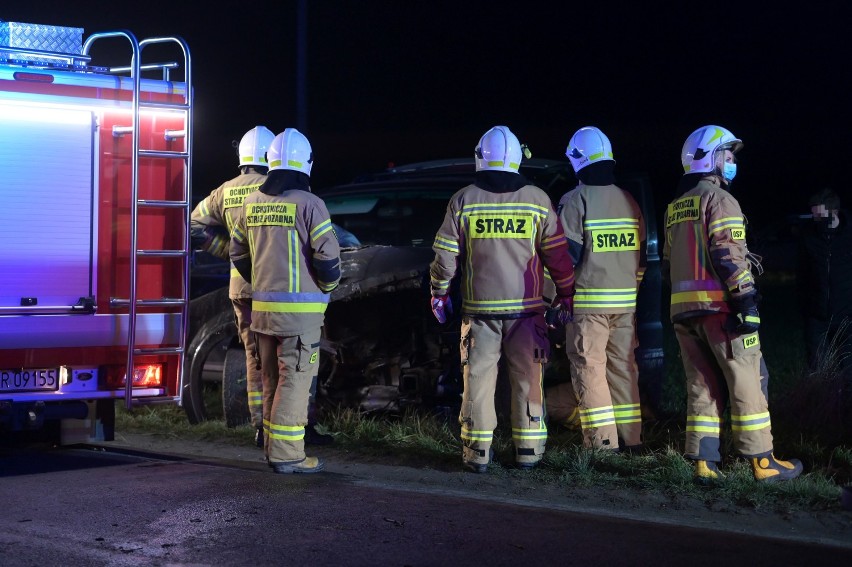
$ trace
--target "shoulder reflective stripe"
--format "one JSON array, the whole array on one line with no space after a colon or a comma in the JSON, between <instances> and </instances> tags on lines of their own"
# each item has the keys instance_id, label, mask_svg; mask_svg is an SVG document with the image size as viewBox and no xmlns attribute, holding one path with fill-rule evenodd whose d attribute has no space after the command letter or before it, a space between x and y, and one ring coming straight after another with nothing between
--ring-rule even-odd
<instances>
[{"instance_id":1,"label":"shoulder reflective stripe","mask_svg":"<svg viewBox=\"0 0 852 567\"><path fill-rule=\"evenodd\" d=\"M231 234L232 238L236 240L236 241L240 243L244 243L245 241L245 233L235 226Z\"/></svg>"},{"instance_id":2,"label":"shoulder reflective stripe","mask_svg":"<svg viewBox=\"0 0 852 567\"><path fill-rule=\"evenodd\" d=\"M709 227L709 234L714 234L721 231L731 229L732 231L739 230L744 232L744 225L740 222L729 221L729 222L711 227Z\"/></svg>"},{"instance_id":3,"label":"shoulder reflective stripe","mask_svg":"<svg viewBox=\"0 0 852 567\"><path fill-rule=\"evenodd\" d=\"M457 242L451 240L441 236L436 236L435 241L433 247L443 249L450 252L457 253L459 252L459 246Z\"/></svg>"},{"instance_id":4,"label":"shoulder reflective stripe","mask_svg":"<svg viewBox=\"0 0 852 567\"><path fill-rule=\"evenodd\" d=\"M311 240L314 241L320 236L326 233L333 228L330 219L321 223L314 228L311 232Z\"/></svg>"},{"instance_id":5,"label":"shoulder reflective stripe","mask_svg":"<svg viewBox=\"0 0 852 567\"><path fill-rule=\"evenodd\" d=\"M730 227L731 226L738 226L740 227L744 226L744 221L743 217L726 217L724 218L718 219L709 223L707 228L711 229L711 232L715 232L714 228L715 229L722 226Z\"/></svg>"},{"instance_id":6,"label":"shoulder reflective stripe","mask_svg":"<svg viewBox=\"0 0 852 567\"><path fill-rule=\"evenodd\" d=\"M207 200L205 200L200 203L199 211L202 216L210 216L210 212Z\"/></svg>"}]
</instances>

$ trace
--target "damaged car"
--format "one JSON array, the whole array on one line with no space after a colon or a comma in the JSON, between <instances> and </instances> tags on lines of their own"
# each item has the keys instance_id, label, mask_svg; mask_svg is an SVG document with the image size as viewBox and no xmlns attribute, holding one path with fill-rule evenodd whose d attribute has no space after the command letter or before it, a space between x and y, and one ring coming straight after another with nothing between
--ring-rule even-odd
<instances>
[{"instance_id":1,"label":"damaged car","mask_svg":"<svg viewBox=\"0 0 852 567\"><path fill-rule=\"evenodd\" d=\"M434 256L431 246L452 194L472 182L475 168L473 158L415 163L360 177L350 183L315 191L325 201L341 243L341 282L331 295L322 335L317 400L321 406L345 406L367 411L399 411L418 406L454 413L460 402L462 383L458 349L461 318L457 315L443 326L436 322L429 307L429 265ZM195 295L191 303L183 401L190 423L223 417L230 427L245 423L249 420L246 391L245 355L238 336L227 288L228 264L200 252L195 257L191 283ZM650 405L657 405L663 367L659 261L652 191L645 175L619 177L619 184L633 194L644 211L648 238L648 265L638 300L637 324L640 345L636 355L640 370L640 385ZM523 162L520 173L549 194L554 203L577 183L569 162L533 159ZM551 370L545 373L545 383L569 380L558 360L565 357L560 345L554 343Z\"/></svg>"}]
</instances>

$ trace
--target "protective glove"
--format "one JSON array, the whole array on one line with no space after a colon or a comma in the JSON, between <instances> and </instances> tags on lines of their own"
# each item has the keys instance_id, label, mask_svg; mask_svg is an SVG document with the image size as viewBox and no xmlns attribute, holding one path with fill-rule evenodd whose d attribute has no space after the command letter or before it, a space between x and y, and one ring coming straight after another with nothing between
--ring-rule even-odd
<instances>
[{"instance_id":1,"label":"protective glove","mask_svg":"<svg viewBox=\"0 0 852 567\"><path fill-rule=\"evenodd\" d=\"M568 322L573 321L573 296L557 296L553 301L550 309L546 310L545 317L547 326L552 329L560 328L564 328Z\"/></svg>"},{"instance_id":2,"label":"protective glove","mask_svg":"<svg viewBox=\"0 0 852 567\"><path fill-rule=\"evenodd\" d=\"M442 296L432 297L430 304L432 312L440 324L444 324L453 313L451 301L449 295L444 295Z\"/></svg>"},{"instance_id":3,"label":"protective glove","mask_svg":"<svg viewBox=\"0 0 852 567\"><path fill-rule=\"evenodd\" d=\"M735 330L738 334L751 334L758 331L760 324L760 318L757 306L759 295L755 292L731 300L731 306L736 314L737 320Z\"/></svg>"},{"instance_id":4,"label":"protective glove","mask_svg":"<svg viewBox=\"0 0 852 567\"><path fill-rule=\"evenodd\" d=\"M758 331L760 324L760 317L756 305L742 311L737 314L737 318L739 322L736 327L736 332L743 335L754 333Z\"/></svg>"}]
</instances>

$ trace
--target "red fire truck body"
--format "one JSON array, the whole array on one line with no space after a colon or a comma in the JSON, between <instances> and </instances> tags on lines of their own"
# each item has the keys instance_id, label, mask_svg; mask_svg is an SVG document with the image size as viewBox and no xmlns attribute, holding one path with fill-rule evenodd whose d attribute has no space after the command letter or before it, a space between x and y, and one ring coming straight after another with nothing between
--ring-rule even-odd
<instances>
[{"instance_id":1,"label":"red fire truck body","mask_svg":"<svg viewBox=\"0 0 852 567\"><path fill-rule=\"evenodd\" d=\"M0 432L39 429L56 422L63 443L112 438L115 399L123 398L126 406L151 402L180 402L187 311L191 148L191 90L189 52L181 38L155 38L138 42L130 32L118 31L91 35L78 53L57 52L0 42L0 319ZM183 53L184 82L168 81L168 70L177 64L155 64L163 79L143 78L142 52L150 43L176 43ZM132 52L130 66L122 69L93 67L88 53L94 42L108 44ZM47 37L77 29L17 23L36 28Z\"/></svg>"}]
</instances>

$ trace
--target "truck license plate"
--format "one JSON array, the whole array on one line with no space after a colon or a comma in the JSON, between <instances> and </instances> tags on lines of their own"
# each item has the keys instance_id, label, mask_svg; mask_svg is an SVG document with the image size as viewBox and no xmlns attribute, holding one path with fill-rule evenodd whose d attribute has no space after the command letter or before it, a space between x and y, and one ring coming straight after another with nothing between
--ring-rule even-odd
<instances>
[{"instance_id":1,"label":"truck license plate","mask_svg":"<svg viewBox=\"0 0 852 567\"><path fill-rule=\"evenodd\" d=\"M56 390L58 387L58 377L59 373L58 369L26 369L22 370L0 370L0 392L38 391L41 390Z\"/></svg>"}]
</instances>

